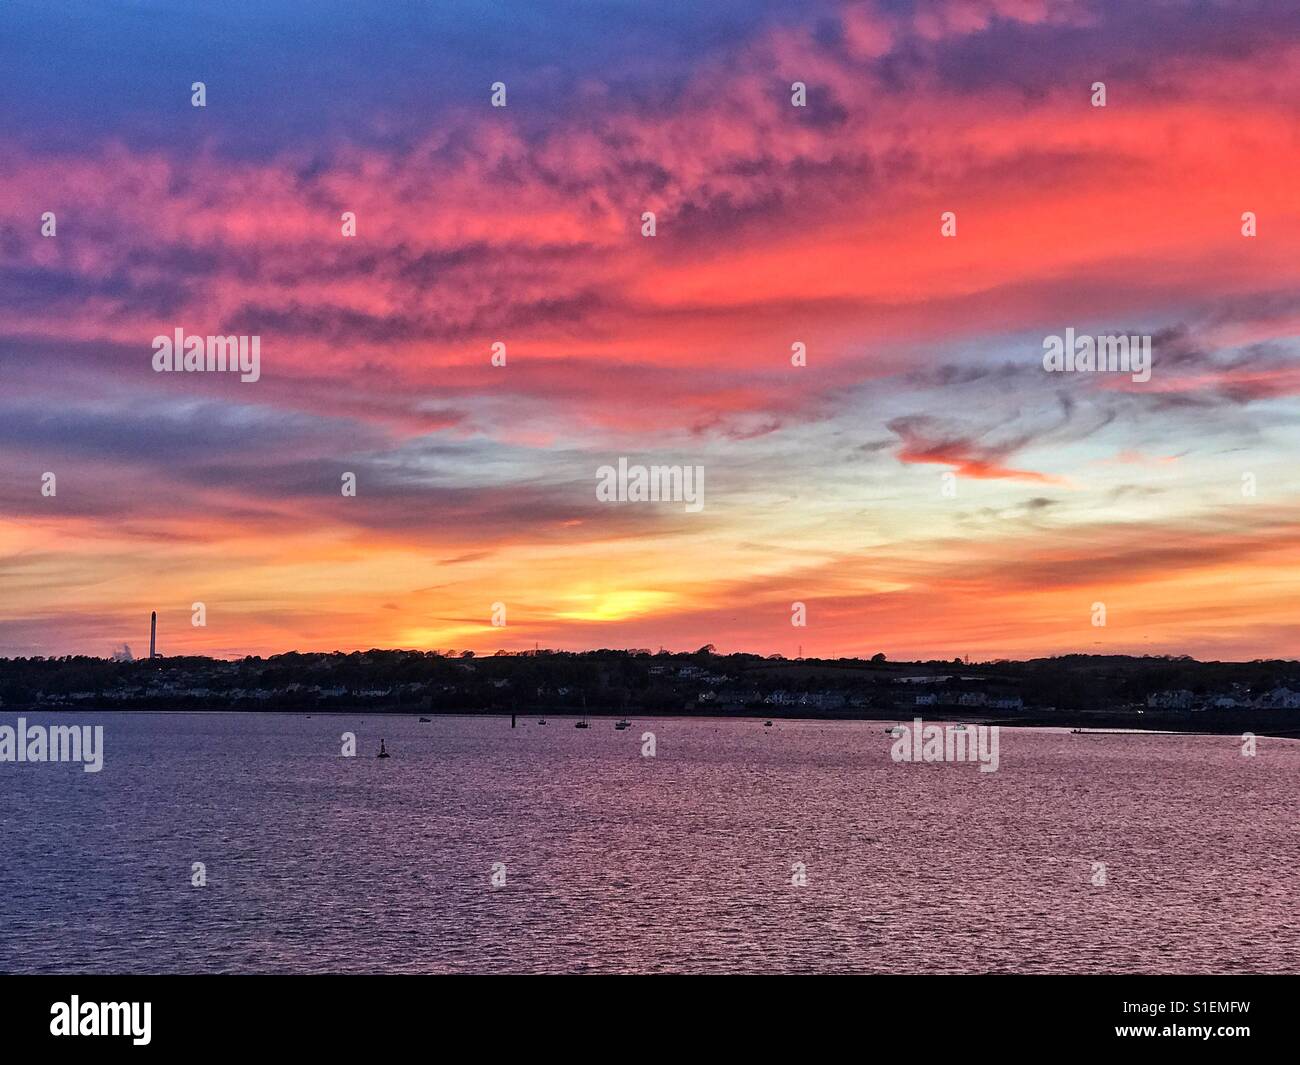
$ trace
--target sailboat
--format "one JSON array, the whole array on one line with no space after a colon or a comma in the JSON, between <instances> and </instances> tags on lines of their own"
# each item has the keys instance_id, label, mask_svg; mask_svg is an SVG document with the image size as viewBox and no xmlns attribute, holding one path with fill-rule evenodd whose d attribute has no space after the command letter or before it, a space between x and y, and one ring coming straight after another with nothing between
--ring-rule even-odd
<instances>
[{"instance_id":1,"label":"sailboat","mask_svg":"<svg viewBox=\"0 0 1300 1065\"><path fill-rule=\"evenodd\" d=\"M623 719L615 723L616 730L624 730L630 727L631 722L625 719Z\"/></svg>"},{"instance_id":2,"label":"sailboat","mask_svg":"<svg viewBox=\"0 0 1300 1065\"><path fill-rule=\"evenodd\" d=\"M379 752L376 757L378 758L385 759L390 757L389 753L386 750L385 741L381 739L381 747Z\"/></svg>"},{"instance_id":3,"label":"sailboat","mask_svg":"<svg viewBox=\"0 0 1300 1065\"><path fill-rule=\"evenodd\" d=\"M586 696L584 692L582 699L583 699L583 716L579 721L575 723L575 728L586 729L590 727L590 726L586 719Z\"/></svg>"}]
</instances>

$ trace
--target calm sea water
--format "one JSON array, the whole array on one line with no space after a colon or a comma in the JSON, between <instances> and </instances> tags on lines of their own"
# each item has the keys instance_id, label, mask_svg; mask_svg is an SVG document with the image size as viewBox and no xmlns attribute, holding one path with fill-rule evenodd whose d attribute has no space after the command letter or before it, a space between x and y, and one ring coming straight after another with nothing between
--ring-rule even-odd
<instances>
[{"instance_id":1,"label":"calm sea water","mask_svg":"<svg viewBox=\"0 0 1300 1065\"><path fill-rule=\"evenodd\" d=\"M508 719L386 717L362 715L94 714L28 717L30 722L103 723L106 766L96 775L69 765L0 765L0 970L12 972L445 972L449 971L1148 972L1300 971L1300 830L1297 826L1300 742L1261 739L1257 757L1244 758L1234 737L1074 736L1063 730L1003 730L998 773L981 774L974 765L894 764L882 724L639 719L624 733L602 718L584 732L562 717L510 729ZM358 757L339 756L344 731L357 734ZM192 862L206 864L207 887L191 887ZM642 732L655 733L657 757L642 757ZM1093 886L1094 862L1106 863L1106 886ZM493 864L505 864L505 886L491 886ZM794 863L806 866L807 885L792 885ZM383 737L393 757L373 757Z\"/></svg>"}]
</instances>

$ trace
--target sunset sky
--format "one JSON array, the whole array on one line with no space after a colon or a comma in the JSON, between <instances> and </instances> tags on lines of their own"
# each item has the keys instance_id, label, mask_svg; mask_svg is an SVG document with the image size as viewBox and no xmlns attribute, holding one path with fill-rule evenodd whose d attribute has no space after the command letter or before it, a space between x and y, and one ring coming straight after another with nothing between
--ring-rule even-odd
<instances>
[{"instance_id":1,"label":"sunset sky","mask_svg":"<svg viewBox=\"0 0 1300 1065\"><path fill-rule=\"evenodd\" d=\"M153 608L162 652L226 656L294 650L652 647L815 655L1022 657L1075 651L1293 658L1300 654L1300 14L1297 4L974 0L624 2L116 2L58 5L17 0L0 16L0 655L145 653ZM175 331L261 336L261 379L153 372L151 339ZM1044 372L1043 338L1065 332L1153 336L1152 379ZM597 502L596 470L618 461L704 466L705 505ZM791 106L793 81L807 83L807 107ZM791 626L791 603L806 603L807 627ZM957 236L940 235L944 211L956 212ZM192 82L206 83L206 107L191 106ZM191 626L192 603L206 604L207 627ZM343 473L357 474L356 498L340 494ZM642 236L642 212L656 212L657 235ZM507 85L507 107L490 106L496 81ZM807 345L807 366L791 366L793 343Z\"/></svg>"}]
</instances>

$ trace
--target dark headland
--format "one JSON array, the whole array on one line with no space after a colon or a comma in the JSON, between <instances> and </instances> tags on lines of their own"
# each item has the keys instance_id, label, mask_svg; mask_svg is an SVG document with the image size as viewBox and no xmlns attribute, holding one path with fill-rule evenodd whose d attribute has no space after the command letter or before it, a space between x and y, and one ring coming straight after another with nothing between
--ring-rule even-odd
<instances>
[{"instance_id":1,"label":"dark headland","mask_svg":"<svg viewBox=\"0 0 1300 1065\"><path fill-rule=\"evenodd\" d=\"M385 650L344 653L293 653L227 660L187 655L130 661L79 656L0 659L0 710L127 710L346 711L360 709L386 713L664 715L903 720L919 717L1019 726L1052 726L1300 737L1300 661L1202 662L1186 657L1069 655L1020 661L887 661L885 657L824 659L718 653L707 647L688 653L624 650L499 652L495 654Z\"/></svg>"}]
</instances>

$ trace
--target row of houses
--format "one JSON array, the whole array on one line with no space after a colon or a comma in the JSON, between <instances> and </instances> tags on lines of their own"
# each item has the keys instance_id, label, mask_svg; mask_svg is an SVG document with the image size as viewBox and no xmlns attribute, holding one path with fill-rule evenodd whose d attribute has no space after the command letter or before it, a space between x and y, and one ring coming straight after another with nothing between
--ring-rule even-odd
<instances>
[{"instance_id":1,"label":"row of houses","mask_svg":"<svg viewBox=\"0 0 1300 1065\"><path fill-rule=\"evenodd\" d=\"M682 666L674 671L673 666L663 665L650 666L649 674L653 676L673 675L679 679L714 685L721 684L728 680L727 676L712 672L702 667L691 665Z\"/></svg>"},{"instance_id":2,"label":"row of houses","mask_svg":"<svg viewBox=\"0 0 1300 1065\"><path fill-rule=\"evenodd\" d=\"M829 711L867 707L871 701L865 694L848 695L837 692L805 692L778 690L765 695L757 689L724 689L719 691L707 690L698 693L697 700L698 704L715 704L721 706L747 706L762 705L785 708L798 708ZM1013 710L1024 709L1023 700L1017 696L1001 696L967 692L954 697L943 697L938 693L924 693L914 696L916 706L955 705Z\"/></svg>"},{"instance_id":3,"label":"row of houses","mask_svg":"<svg viewBox=\"0 0 1300 1065\"><path fill-rule=\"evenodd\" d=\"M798 707L821 710L836 710L844 708L848 703L847 697L842 694L827 692L793 692L778 690L770 694L763 700L766 705L785 707Z\"/></svg>"},{"instance_id":4,"label":"row of houses","mask_svg":"<svg viewBox=\"0 0 1300 1065\"><path fill-rule=\"evenodd\" d=\"M216 691L203 686L191 686L177 681L159 681L145 686L125 687L107 690L103 692L79 691L62 694L36 693L36 702L48 705L62 705L111 699L208 698L214 697L229 701L266 701L287 696L312 695L321 698L386 698L398 690L419 687L415 685L406 685L399 688L367 688L353 689L343 686L306 685L295 683L273 688L235 688Z\"/></svg>"},{"instance_id":5,"label":"row of houses","mask_svg":"<svg viewBox=\"0 0 1300 1065\"><path fill-rule=\"evenodd\" d=\"M918 694L915 698L915 704L919 706L942 705L957 705L969 707L977 707L1018 710L1024 707L1022 698L1017 696L990 696L984 693L968 692L957 696L955 704L950 700L941 701L939 693L930 693Z\"/></svg>"},{"instance_id":6,"label":"row of houses","mask_svg":"<svg viewBox=\"0 0 1300 1065\"><path fill-rule=\"evenodd\" d=\"M1267 709L1300 709L1300 693L1284 687L1279 687L1252 698L1247 694L1237 695L1220 694L1207 696L1197 696L1193 692L1183 689L1155 692L1147 696L1146 704L1149 708L1162 709L1223 709L1244 708Z\"/></svg>"}]
</instances>

